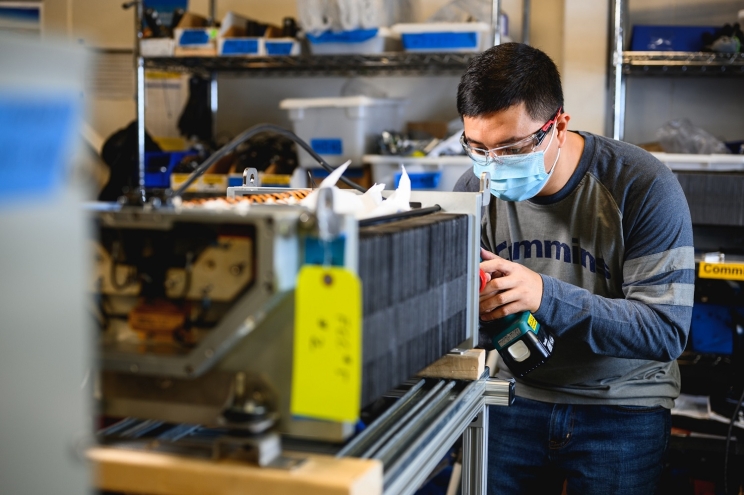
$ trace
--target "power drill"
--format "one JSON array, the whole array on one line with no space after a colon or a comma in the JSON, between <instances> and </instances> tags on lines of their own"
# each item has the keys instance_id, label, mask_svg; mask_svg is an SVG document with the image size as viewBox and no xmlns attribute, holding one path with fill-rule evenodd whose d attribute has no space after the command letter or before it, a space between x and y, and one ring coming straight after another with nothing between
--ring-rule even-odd
<instances>
[{"instance_id":1,"label":"power drill","mask_svg":"<svg viewBox=\"0 0 744 495\"><path fill-rule=\"evenodd\" d=\"M497 350L513 375L523 377L546 361L552 354L555 339L540 324L528 310L524 312L505 316L501 318L487 322L481 321L480 326L490 337L494 346ZM483 291L488 281L488 275L480 269L480 292Z\"/></svg>"}]
</instances>

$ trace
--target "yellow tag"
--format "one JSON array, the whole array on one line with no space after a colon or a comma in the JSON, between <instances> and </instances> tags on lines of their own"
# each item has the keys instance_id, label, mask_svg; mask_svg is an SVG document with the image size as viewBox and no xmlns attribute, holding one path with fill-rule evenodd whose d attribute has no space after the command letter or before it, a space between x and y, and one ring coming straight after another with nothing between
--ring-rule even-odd
<instances>
[{"instance_id":1,"label":"yellow tag","mask_svg":"<svg viewBox=\"0 0 744 495\"><path fill-rule=\"evenodd\" d=\"M700 278L731 280L744 281L744 264L736 263L712 263L700 262L698 274Z\"/></svg>"},{"instance_id":2,"label":"yellow tag","mask_svg":"<svg viewBox=\"0 0 744 495\"><path fill-rule=\"evenodd\" d=\"M171 173L171 188L176 189L185 183L190 174L184 173ZM197 181L194 181L187 189L188 192L197 192Z\"/></svg>"},{"instance_id":3,"label":"yellow tag","mask_svg":"<svg viewBox=\"0 0 744 495\"><path fill-rule=\"evenodd\" d=\"M528 324L533 330L534 331L536 330L537 322L533 315L532 316L531 312L528 318Z\"/></svg>"},{"instance_id":4,"label":"yellow tag","mask_svg":"<svg viewBox=\"0 0 744 495\"><path fill-rule=\"evenodd\" d=\"M362 332L361 285L357 276L344 268L307 265L300 270L296 289L295 312L295 327L291 405L291 414L319 419L352 422L357 420L360 408L362 356L361 348Z\"/></svg>"},{"instance_id":5,"label":"yellow tag","mask_svg":"<svg viewBox=\"0 0 744 495\"><path fill-rule=\"evenodd\" d=\"M285 185L289 185L291 180L291 175L281 174L262 174L261 179L262 183L268 184Z\"/></svg>"}]
</instances>

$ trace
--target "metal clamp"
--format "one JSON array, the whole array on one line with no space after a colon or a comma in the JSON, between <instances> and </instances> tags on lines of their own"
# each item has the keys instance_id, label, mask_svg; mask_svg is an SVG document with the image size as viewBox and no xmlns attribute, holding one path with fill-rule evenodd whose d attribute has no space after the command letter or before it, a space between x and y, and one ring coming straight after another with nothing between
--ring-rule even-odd
<instances>
[{"instance_id":1,"label":"metal clamp","mask_svg":"<svg viewBox=\"0 0 744 495\"><path fill-rule=\"evenodd\" d=\"M515 379L505 380L493 378L488 378L485 383L484 398L487 405L509 406L514 402L515 394Z\"/></svg>"},{"instance_id":2,"label":"metal clamp","mask_svg":"<svg viewBox=\"0 0 744 495\"><path fill-rule=\"evenodd\" d=\"M341 231L341 217L334 212L334 193L332 188L319 188L318 193L316 216L318 229L319 238L323 241L328 242L339 236Z\"/></svg>"},{"instance_id":3,"label":"metal clamp","mask_svg":"<svg viewBox=\"0 0 744 495\"><path fill-rule=\"evenodd\" d=\"M491 180L489 172L482 172L480 178L480 187L479 191L482 197L482 205L486 206L490 204L490 184Z\"/></svg>"}]
</instances>

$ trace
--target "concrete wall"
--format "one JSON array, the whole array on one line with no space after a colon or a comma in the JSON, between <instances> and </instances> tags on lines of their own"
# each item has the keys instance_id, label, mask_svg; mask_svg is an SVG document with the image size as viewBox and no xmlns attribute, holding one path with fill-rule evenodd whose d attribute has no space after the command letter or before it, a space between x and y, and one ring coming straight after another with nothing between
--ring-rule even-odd
<instances>
[{"instance_id":1,"label":"concrete wall","mask_svg":"<svg viewBox=\"0 0 744 495\"><path fill-rule=\"evenodd\" d=\"M604 135L606 107L607 83L607 32L609 21L609 2L586 0L565 0L563 41L562 78L566 111L572 116L570 128Z\"/></svg>"}]
</instances>

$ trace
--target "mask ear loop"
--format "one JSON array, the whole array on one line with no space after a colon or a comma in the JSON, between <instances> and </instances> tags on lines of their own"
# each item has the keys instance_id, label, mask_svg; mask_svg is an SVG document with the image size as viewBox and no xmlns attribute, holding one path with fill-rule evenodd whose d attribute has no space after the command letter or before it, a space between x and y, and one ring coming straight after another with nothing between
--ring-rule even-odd
<instances>
[{"instance_id":1,"label":"mask ear loop","mask_svg":"<svg viewBox=\"0 0 744 495\"><path fill-rule=\"evenodd\" d=\"M552 174L554 169L558 162L558 160L560 156L561 151L561 147L559 145L557 156L549 172L548 171L548 176L549 178ZM554 124L554 131L548 144L546 147L546 151L547 150L552 142L553 137L556 135L557 131L557 121L555 126Z\"/></svg>"}]
</instances>

